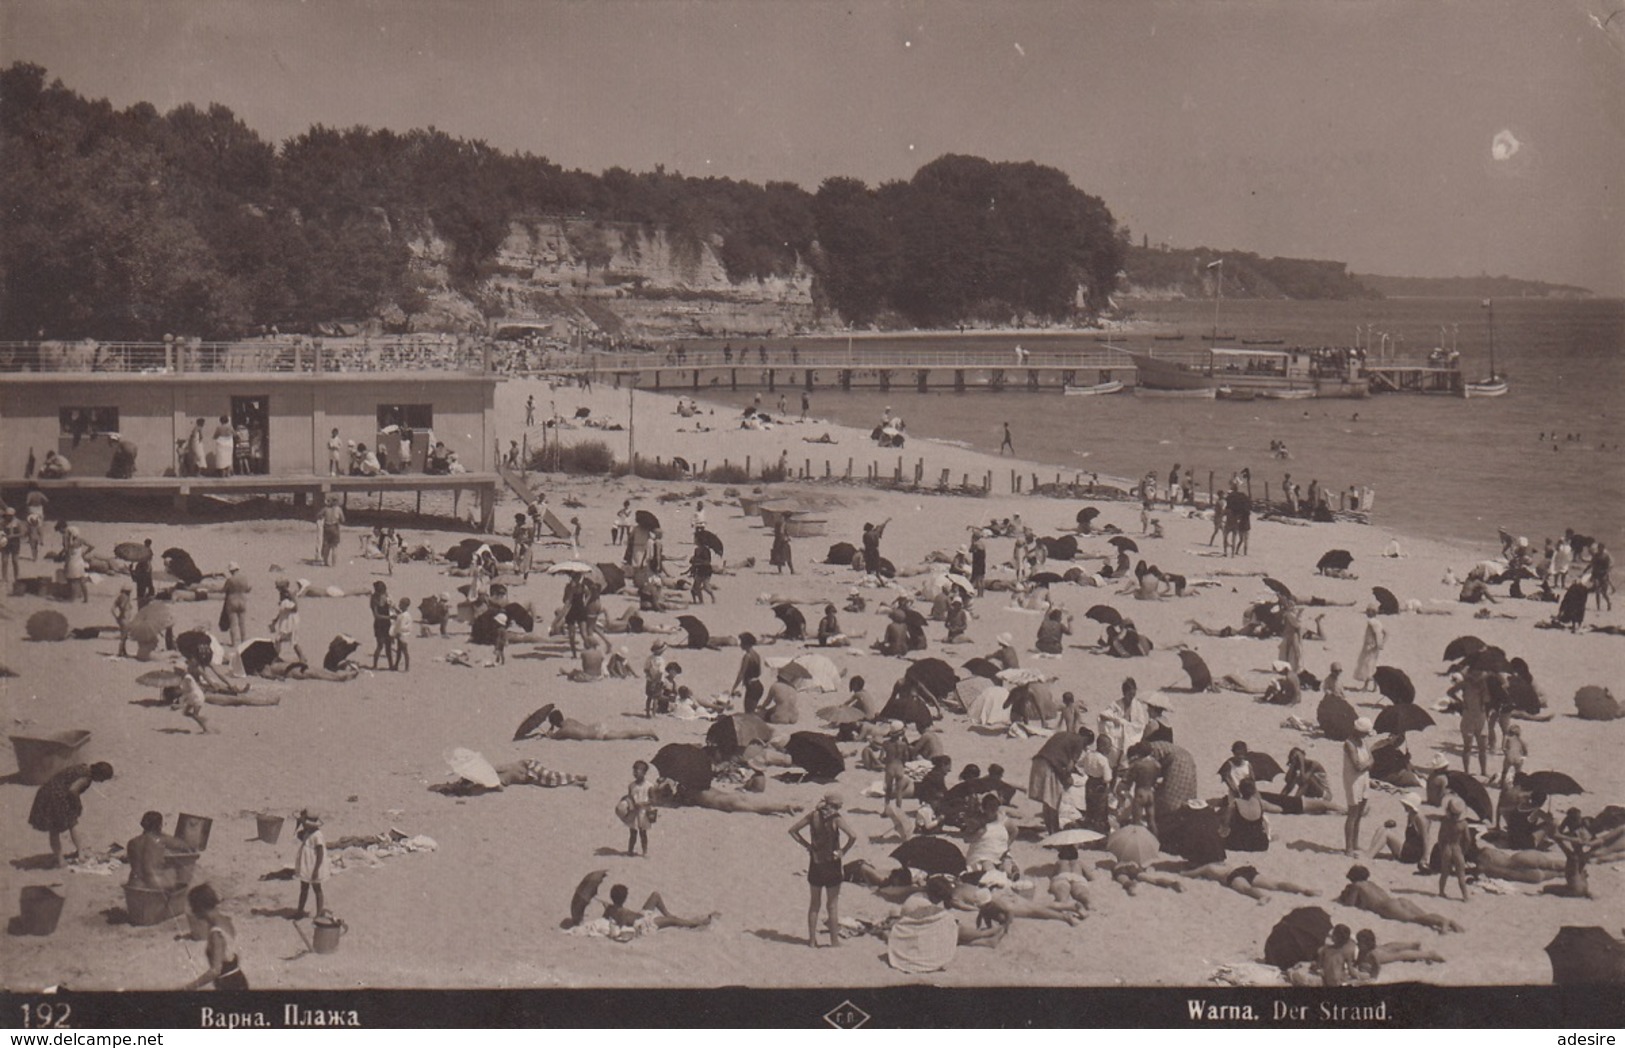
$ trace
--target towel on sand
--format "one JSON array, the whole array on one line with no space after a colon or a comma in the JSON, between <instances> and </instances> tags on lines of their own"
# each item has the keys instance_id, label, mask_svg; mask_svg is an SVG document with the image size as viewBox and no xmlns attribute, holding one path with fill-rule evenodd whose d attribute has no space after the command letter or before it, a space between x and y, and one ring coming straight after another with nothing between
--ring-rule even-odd
<instances>
[{"instance_id":1,"label":"towel on sand","mask_svg":"<svg viewBox=\"0 0 1625 1048\"><path fill-rule=\"evenodd\" d=\"M904 907L902 914L893 925L887 938L888 961L893 968L906 973L921 974L945 970L952 960L958 943L958 924L954 914L924 900L917 900Z\"/></svg>"}]
</instances>

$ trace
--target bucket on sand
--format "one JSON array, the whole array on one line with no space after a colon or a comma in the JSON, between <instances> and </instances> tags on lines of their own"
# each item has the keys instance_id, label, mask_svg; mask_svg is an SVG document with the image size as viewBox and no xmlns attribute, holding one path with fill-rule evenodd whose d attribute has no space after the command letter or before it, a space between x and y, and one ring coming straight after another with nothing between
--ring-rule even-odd
<instances>
[{"instance_id":1,"label":"bucket on sand","mask_svg":"<svg viewBox=\"0 0 1625 1048\"><path fill-rule=\"evenodd\" d=\"M176 836L187 844L193 850L199 852L206 850L212 828L212 819L181 812L176 821Z\"/></svg>"},{"instance_id":2,"label":"bucket on sand","mask_svg":"<svg viewBox=\"0 0 1625 1048\"><path fill-rule=\"evenodd\" d=\"M347 925L341 920L329 914L317 916L313 923L314 929L312 943L313 951L319 954L330 954L337 950L342 937L347 931Z\"/></svg>"},{"instance_id":3,"label":"bucket on sand","mask_svg":"<svg viewBox=\"0 0 1625 1048\"><path fill-rule=\"evenodd\" d=\"M53 934L57 926L66 898L50 887L33 885L22 887L20 894L20 929L22 934L44 936Z\"/></svg>"},{"instance_id":4,"label":"bucket on sand","mask_svg":"<svg viewBox=\"0 0 1625 1048\"><path fill-rule=\"evenodd\" d=\"M20 780L24 785L42 785L59 771L79 762L78 755L80 750L91 737L91 732L86 730L73 730L42 736L10 735L15 752Z\"/></svg>"},{"instance_id":5,"label":"bucket on sand","mask_svg":"<svg viewBox=\"0 0 1625 1048\"><path fill-rule=\"evenodd\" d=\"M188 888L184 885L166 891L130 885L125 885L126 910L131 926L142 927L157 925L187 912L186 899Z\"/></svg>"},{"instance_id":6,"label":"bucket on sand","mask_svg":"<svg viewBox=\"0 0 1625 1048\"><path fill-rule=\"evenodd\" d=\"M277 844L285 819L280 816L265 814L256 815L258 837L260 841L270 844Z\"/></svg>"}]
</instances>

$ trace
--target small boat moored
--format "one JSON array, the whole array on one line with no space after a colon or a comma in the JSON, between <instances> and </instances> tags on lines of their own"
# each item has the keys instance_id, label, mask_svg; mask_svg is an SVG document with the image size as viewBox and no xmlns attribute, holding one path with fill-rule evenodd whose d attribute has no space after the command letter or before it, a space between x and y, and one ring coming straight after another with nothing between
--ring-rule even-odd
<instances>
[{"instance_id":1,"label":"small boat moored","mask_svg":"<svg viewBox=\"0 0 1625 1048\"><path fill-rule=\"evenodd\" d=\"M1120 393L1126 388L1121 381L1110 381L1090 386L1080 386L1068 385L1064 387L1064 396L1089 396L1108 395Z\"/></svg>"}]
</instances>

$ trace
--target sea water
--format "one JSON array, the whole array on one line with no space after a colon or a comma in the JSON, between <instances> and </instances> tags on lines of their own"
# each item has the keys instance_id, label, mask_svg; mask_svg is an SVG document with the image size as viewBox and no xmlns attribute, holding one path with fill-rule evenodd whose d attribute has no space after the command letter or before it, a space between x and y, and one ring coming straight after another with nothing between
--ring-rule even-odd
<instances>
[{"instance_id":1,"label":"sea water","mask_svg":"<svg viewBox=\"0 0 1625 1048\"><path fill-rule=\"evenodd\" d=\"M996 453L1008 420L1018 455L1058 471L1137 479L1153 469L1163 481L1174 464L1191 469L1202 492L1248 466L1258 495L1267 481L1274 497L1286 472L1306 491L1314 479L1335 493L1355 485L1376 490L1374 521L1403 532L1497 548L1498 527L1540 543L1570 527L1615 546L1625 538L1625 307L1621 300L1496 299L1493 303L1495 368L1512 382L1508 396L1490 399L1381 394L1364 400L1228 401L1142 399L1131 396L1064 397L1058 392L916 392L902 381L888 393L818 387L812 395L813 415L868 429L888 406L907 421L909 460L924 456L930 476L933 439ZM1479 300L1390 299L1370 302L1225 301L1219 304L1218 331L1236 337L1221 344L1280 338L1288 345L1349 345L1371 332L1374 358L1387 332L1389 352L1415 358L1440 345L1458 348L1470 380L1489 374L1490 313ZM1134 348L1201 351L1215 322L1212 300L1136 305L1137 317L1186 336L1182 341L1154 341L1148 333L1116 341ZM1091 334L945 336L941 348L1100 349ZM854 344L856 358L886 349L889 340L864 338ZM754 392L710 397L729 405L749 403ZM1271 441L1285 441L1290 459L1272 458ZM930 338L910 336L903 345L930 348ZM800 395L788 390L793 411Z\"/></svg>"}]
</instances>

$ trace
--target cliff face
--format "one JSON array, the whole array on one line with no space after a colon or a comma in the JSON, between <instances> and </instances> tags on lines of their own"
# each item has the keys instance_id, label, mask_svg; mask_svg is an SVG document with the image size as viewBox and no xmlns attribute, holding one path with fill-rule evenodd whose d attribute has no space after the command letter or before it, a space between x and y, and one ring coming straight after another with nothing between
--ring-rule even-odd
<instances>
[{"instance_id":1,"label":"cliff face","mask_svg":"<svg viewBox=\"0 0 1625 1048\"><path fill-rule=\"evenodd\" d=\"M466 327L472 310L499 320L551 321L559 332L587 329L633 338L717 334L782 335L816 326L812 272L803 264L787 277L731 282L720 257L721 239L683 239L664 229L577 218L539 217L512 222L472 300L451 290L445 263L449 247L430 230L422 231L413 244L415 266L431 304L426 314L413 317L419 327L447 322Z\"/></svg>"}]
</instances>

